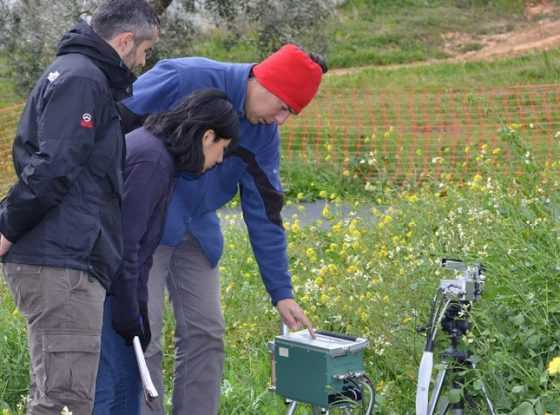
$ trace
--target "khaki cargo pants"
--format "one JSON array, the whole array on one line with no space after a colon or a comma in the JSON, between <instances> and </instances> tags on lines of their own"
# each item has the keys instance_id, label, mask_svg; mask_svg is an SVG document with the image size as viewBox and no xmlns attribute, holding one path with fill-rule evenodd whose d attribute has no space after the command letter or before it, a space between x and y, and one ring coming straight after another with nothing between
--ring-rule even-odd
<instances>
[{"instance_id":1,"label":"khaki cargo pants","mask_svg":"<svg viewBox=\"0 0 560 415\"><path fill-rule=\"evenodd\" d=\"M75 415L91 415L95 393L95 384L100 353L100 345L103 305L106 294L105 290L97 280L78 270L7 263L3 267L3 271L18 308L27 321L28 327L28 344L31 360L31 386L27 411L27 415L44 415L59 414L65 406Z\"/></svg>"}]
</instances>

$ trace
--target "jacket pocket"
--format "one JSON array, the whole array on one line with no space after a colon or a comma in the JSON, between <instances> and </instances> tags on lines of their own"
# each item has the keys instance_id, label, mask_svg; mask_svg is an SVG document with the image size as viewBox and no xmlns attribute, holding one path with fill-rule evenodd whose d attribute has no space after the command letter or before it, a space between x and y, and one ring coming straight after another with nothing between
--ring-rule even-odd
<instances>
[{"instance_id":1,"label":"jacket pocket","mask_svg":"<svg viewBox=\"0 0 560 415\"><path fill-rule=\"evenodd\" d=\"M60 223L52 223L56 226L59 226L58 231L64 229L63 240L64 248L69 252L77 253L80 256L88 257L100 233L101 226L99 217L92 211L87 211L83 208L73 203L66 205L60 213ZM51 228L51 232L56 232L56 228ZM90 205L87 209L93 209Z\"/></svg>"},{"instance_id":2,"label":"jacket pocket","mask_svg":"<svg viewBox=\"0 0 560 415\"><path fill-rule=\"evenodd\" d=\"M45 390L47 395L76 400L93 400L95 384L100 351L100 336L90 335L62 334L44 334L43 339L43 346Z\"/></svg>"}]
</instances>

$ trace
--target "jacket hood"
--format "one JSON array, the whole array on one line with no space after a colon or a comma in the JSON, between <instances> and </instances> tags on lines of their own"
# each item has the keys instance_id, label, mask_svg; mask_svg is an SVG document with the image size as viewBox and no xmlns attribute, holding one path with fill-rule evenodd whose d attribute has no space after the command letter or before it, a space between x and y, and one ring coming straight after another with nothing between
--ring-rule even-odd
<instances>
[{"instance_id":1,"label":"jacket hood","mask_svg":"<svg viewBox=\"0 0 560 415\"><path fill-rule=\"evenodd\" d=\"M57 56L68 54L76 53L84 55L91 59L96 66L104 73L107 78L113 93L115 100L120 100L132 95L132 84L136 78L117 53L106 41L99 37L87 22L82 20L69 31L64 34L59 44L58 49Z\"/></svg>"}]
</instances>

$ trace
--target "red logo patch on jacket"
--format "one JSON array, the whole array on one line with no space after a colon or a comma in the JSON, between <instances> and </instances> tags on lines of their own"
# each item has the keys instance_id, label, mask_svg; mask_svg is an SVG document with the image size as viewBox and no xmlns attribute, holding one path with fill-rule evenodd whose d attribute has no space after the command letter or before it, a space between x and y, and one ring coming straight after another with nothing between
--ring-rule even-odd
<instances>
[{"instance_id":1,"label":"red logo patch on jacket","mask_svg":"<svg viewBox=\"0 0 560 415\"><path fill-rule=\"evenodd\" d=\"M81 118L80 125L84 128L90 128L90 129L94 127L93 119L92 115L88 113L84 113Z\"/></svg>"}]
</instances>

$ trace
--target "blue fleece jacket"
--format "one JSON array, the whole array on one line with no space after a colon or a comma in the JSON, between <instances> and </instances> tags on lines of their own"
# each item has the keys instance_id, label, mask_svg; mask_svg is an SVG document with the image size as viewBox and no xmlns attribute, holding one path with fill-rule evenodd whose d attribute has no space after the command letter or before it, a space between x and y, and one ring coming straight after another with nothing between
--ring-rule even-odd
<instances>
[{"instance_id":1,"label":"blue fleece jacket","mask_svg":"<svg viewBox=\"0 0 560 415\"><path fill-rule=\"evenodd\" d=\"M121 103L132 112L140 116L173 108L186 96L197 90L211 87L223 90L232 102L240 117L240 141L238 147L225 158L224 162L195 179L188 175L178 175L175 190L168 208L161 244L174 246L179 244L189 232L196 238L212 266L217 266L223 251L223 239L216 211L234 197L239 188L243 215L262 278L274 305L280 300L293 297L286 248L286 238L280 214L283 198L279 175L280 139L277 125L253 125L245 118L244 111L248 80L253 65L224 63L202 58L180 58L163 60L134 83L132 96Z\"/></svg>"}]
</instances>

